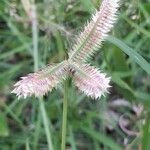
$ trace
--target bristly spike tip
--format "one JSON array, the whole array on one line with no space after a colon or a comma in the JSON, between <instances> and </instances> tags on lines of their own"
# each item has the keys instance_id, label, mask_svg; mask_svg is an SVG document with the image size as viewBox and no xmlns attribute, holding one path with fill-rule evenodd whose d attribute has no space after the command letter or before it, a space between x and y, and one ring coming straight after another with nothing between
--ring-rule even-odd
<instances>
[{"instance_id":1,"label":"bristly spike tip","mask_svg":"<svg viewBox=\"0 0 150 150\"><path fill-rule=\"evenodd\" d=\"M114 24L116 19L116 15L119 5L119 0L103 0L103 1L99 10L95 12L95 13L92 17L91 21L85 26L83 30L80 34L76 40L76 42L69 54L69 59L70 59L76 62L80 62L85 63L88 59L88 58L94 54L94 52L98 50L101 45L102 42L106 37L109 31L110 31Z\"/></svg>"},{"instance_id":2,"label":"bristly spike tip","mask_svg":"<svg viewBox=\"0 0 150 150\"><path fill-rule=\"evenodd\" d=\"M101 73L99 70L94 67L89 65L90 64L83 64L81 65L76 63L76 65L74 62L75 68L75 72L73 78L74 83L79 89L80 90L88 96L95 99L100 98L100 97L105 95L108 91L110 80L110 79L108 76L107 78L105 73Z\"/></svg>"},{"instance_id":3,"label":"bristly spike tip","mask_svg":"<svg viewBox=\"0 0 150 150\"><path fill-rule=\"evenodd\" d=\"M20 97L26 98L27 96L31 96L33 95L37 97L41 97L47 93L47 92L52 90L55 87L62 81L66 78L68 74L67 69L68 66L67 61L63 61L62 63L54 65L48 66L40 71L36 72L37 73L32 73L24 77L21 77L21 80L17 82L14 86L15 86L14 90L11 92L17 94L18 98L22 98Z\"/></svg>"}]
</instances>

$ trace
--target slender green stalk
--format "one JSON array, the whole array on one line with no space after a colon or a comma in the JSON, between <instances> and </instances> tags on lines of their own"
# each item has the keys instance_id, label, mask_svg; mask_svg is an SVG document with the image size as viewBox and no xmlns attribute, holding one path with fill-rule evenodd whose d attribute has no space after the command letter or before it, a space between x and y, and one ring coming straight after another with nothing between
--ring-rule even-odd
<instances>
[{"instance_id":1,"label":"slender green stalk","mask_svg":"<svg viewBox=\"0 0 150 150\"><path fill-rule=\"evenodd\" d=\"M40 99L39 100L40 110L41 110L43 121L44 126L46 135L47 136L48 148L50 150L55 150L53 148L51 136L51 133L49 129L49 123L45 108L44 102L42 98Z\"/></svg>"},{"instance_id":2,"label":"slender green stalk","mask_svg":"<svg viewBox=\"0 0 150 150\"><path fill-rule=\"evenodd\" d=\"M29 139L27 139L26 142L26 150L30 150Z\"/></svg>"},{"instance_id":3,"label":"slender green stalk","mask_svg":"<svg viewBox=\"0 0 150 150\"><path fill-rule=\"evenodd\" d=\"M33 44L33 48L34 60L34 71L37 71L39 67L38 60L39 56L38 58L38 30L37 23L38 25L37 20L36 9L34 4L33 2L32 9L32 15L31 20L32 18L31 22L32 20L32 38L33 42L32 40Z\"/></svg>"},{"instance_id":4,"label":"slender green stalk","mask_svg":"<svg viewBox=\"0 0 150 150\"><path fill-rule=\"evenodd\" d=\"M68 94L67 96L68 92L68 84L67 79L64 84L64 93L63 108L63 112L62 127L62 140L61 138L62 141L61 146L61 150L66 150L66 136L67 122L67 107L68 103L67 105Z\"/></svg>"},{"instance_id":5,"label":"slender green stalk","mask_svg":"<svg viewBox=\"0 0 150 150\"><path fill-rule=\"evenodd\" d=\"M36 9L34 4L34 0L32 3L32 29L33 50L34 60L34 71L37 71L39 66L38 61L38 29L37 24L38 24L37 20ZM46 110L44 104L43 98L39 98L39 104L42 115L44 128L45 128L46 138L47 136L48 148L49 150L53 150L52 140L51 137L51 133L49 127L49 123L48 118L46 112Z\"/></svg>"}]
</instances>

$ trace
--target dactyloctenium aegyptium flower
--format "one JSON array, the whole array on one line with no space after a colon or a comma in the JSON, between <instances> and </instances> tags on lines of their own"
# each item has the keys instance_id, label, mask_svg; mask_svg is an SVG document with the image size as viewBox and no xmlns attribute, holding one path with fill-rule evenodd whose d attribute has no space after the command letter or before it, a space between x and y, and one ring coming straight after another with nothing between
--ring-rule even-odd
<instances>
[{"instance_id":1,"label":"dactyloctenium aegyptium flower","mask_svg":"<svg viewBox=\"0 0 150 150\"><path fill-rule=\"evenodd\" d=\"M103 0L103 1L99 9L93 15L91 19L83 29L75 41L76 41L69 53L69 58L58 64L50 65L39 71L28 75L24 77L14 85L15 87L12 93L15 93L19 98L22 97L26 98L28 96L35 95L36 97L40 97L44 95L49 91L56 87L64 80L69 76L72 76L74 84L83 92L88 96L95 98L99 98L103 95L108 92L108 88L110 87L109 82L110 84L110 78L106 76L106 74L101 72L99 69L94 67L87 63L88 59L97 51L113 26L115 22L116 18L116 14L119 6L119 0Z\"/></svg>"}]
</instances>

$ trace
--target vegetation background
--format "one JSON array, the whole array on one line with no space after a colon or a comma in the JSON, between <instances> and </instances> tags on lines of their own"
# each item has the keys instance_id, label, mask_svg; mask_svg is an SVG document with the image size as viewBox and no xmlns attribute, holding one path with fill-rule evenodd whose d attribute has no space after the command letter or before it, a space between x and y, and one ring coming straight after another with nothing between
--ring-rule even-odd
<instances>
[{"instance_id":1,"label":"vegetation background","mask_svg":"<svg viewBox=\"0 0 150 150\"><path fill-rule=\"evenodd\" d=\"M92 100L81 93L71 84L71 79L69 79L68 100L68 115L67 138L67 150L150 150L150 64L147 62L150 62L150 0L121 0L121 6L119 13L118 22L112 32L110 37L106 41L96 55L90 61L90 63L100 68L111 76L112 80L110 94L100 100ZM62 108L63 96L63 85L56 90L55 89L44 98L42 108L38 100L33 97L25 99L17 100L17 97L11 93L14 83L22 76L34 71L34 55L32 45L32 31L31 23L20 0L1 0L0 3L0 99L0 150L44 150L48 149L48 143L52 140L54 150L59 150L61 141ZM39 57L36 61L38 61L40 67L43 67L47 64L59 62L65 59L67 52L74 42L75 36L79 32L96 8L98 8L100 1L96 0L36 0L35 3L38 18L39 40L38 38L39 49L38 47Z\"/></svg>"}]
</instances>

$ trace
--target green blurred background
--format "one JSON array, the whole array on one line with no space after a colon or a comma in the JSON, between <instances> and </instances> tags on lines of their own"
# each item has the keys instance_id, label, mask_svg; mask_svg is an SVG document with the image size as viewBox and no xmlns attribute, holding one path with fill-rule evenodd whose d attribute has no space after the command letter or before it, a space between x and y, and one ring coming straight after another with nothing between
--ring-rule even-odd
<instances>
[{"instance_id":1,"label":"green blurred background","mask_svg":"<svg viewBox=\"0 0 150 150\"><path fill-rule=\"evenodd\" d=\"M150 150L150 64L147 62L150 62L150 0L121 0L121 6L119 13L118 22L101 48L97 53L89 62L98 67L109 75L112 79L110 93L99 100L92 100L76 89L69 78L68 105L67 147L67 150ZM47 150L48 148L49 135L51 134L54 150L60 150L61 136L62 113L63 91L63 85L53 91L44 97L44 105L42 113L39 101L33 97L25 99L17 100L16 96L10 93L13 88L13 84L22 76L34 71L34 57L32 45L32 28L31 23L21 1L17 0L1 0L0 3L0 150ZM100 1L96 0L36 0L35 4L38 17L38 21L39 37L38 42L39 46L38 50L39 54L38 62L40 67L44 67L47 64L60 62L65 59L70 48L74 43L75 37L90 17L94 10L99 7ZM46 118L43 119L43 112L46 110ZM51 131L47 134L47 127Z\"/></svg>"}]
</instances>

